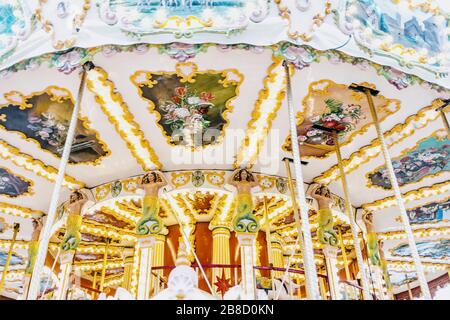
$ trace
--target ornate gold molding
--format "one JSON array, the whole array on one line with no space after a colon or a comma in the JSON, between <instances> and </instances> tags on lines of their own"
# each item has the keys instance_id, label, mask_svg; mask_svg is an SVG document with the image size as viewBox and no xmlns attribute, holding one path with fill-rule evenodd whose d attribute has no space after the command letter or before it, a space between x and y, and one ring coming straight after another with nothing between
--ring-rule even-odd
<instances>
[{"instance_id":1,"label":"ornate gold molding","mask_svg":"<svg viewBox=\"0 0 450 320\"><path fill-rule=\"evenodd\" d=\"M247 126L245 138L238 152L234 166L236 169L245 163L248 168L252 166L256 160L264 140L271 128L272 122L275 118L284 98L286 89L286 82L284 70L282 64L283 60L278 57L272 56L272 63L269 68L267 75L263 81L263 88L260 92L251 115L252 117ZM264 122L259 124L259 121Z\"/></svg>"},{"instance_id":2,"label":"ornate gold molding","mask_svg":"<svg viewBox=\"0 0 450 320\"><path fill-rule=\"evenodd\" d=\"M442 101L436 98L431 105L423 108L416 114L409 116L404 123L398 124L388 131L384 133L385 138L393 140L387 143L389 148L397 144L416 131L426 126L430 122L438 118L440 113L435 110L442 105ZM378 139L374 139L370 144L363 147L351 154L349 158L343 160L344 169L346 174L348 174L358 169L361 165L378 156L381 152L380 144ZM334 165L319 176L313 179L314 182L324 184L328 184L335 180L339 179L339 169L337 165Z\"/></svg>"},{"instance_id":3,"label":"ornate gold molding","mask_svg":"<svg viewBox=\"0 0 450 320\"><path fill-rule=\"evenodd\" d=\"M151 147L129 110L120 93L115 91L115 87L113 82L109 80L107 72L97 66L96 68L90 71L87 83L88 89L95 95L95 99L100 106L102 110L107 116L109 121L114 125L117 132L125 142L134 157L145 171L151 170L162 166L155 152ZM114 108L114 112L110 111Z\"/></svg>"},{"instance_id":4,"label":"ornate gold molding","mask_svg":"<svg viewBox=\"0 0 450 320\"><path fill-rule=\"evenodd\" d=\"M10 160L16 165L34 173L52 182L55 182L58 171L57 169L51 166L46 165L41 161L33 158L27 154L22 153L16 148L8 144L4 141L0 139L0 157L6 160ZM86 185L82 182L78 181L74 178L65 174L63 185L72 189L78 189L83 187Z\"/></svg>"}]
</instances>

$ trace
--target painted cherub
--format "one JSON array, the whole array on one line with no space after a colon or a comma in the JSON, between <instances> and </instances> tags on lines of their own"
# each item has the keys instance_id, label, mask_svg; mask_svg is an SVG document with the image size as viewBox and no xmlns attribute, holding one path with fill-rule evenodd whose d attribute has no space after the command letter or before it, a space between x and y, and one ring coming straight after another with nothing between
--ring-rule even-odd
<instances>
[{"instance_id":1,"label":"painted cherub","mask_svg":"<svg viewBox=\"0 0 450 320\"><path fill-rule=\"evenodd\" d=\"M237 195L236 197L237 201L236 214L233 220L233 225L236 232L257 232L259 227L258 222L253 213L253 204L251 192L252 188L258 185L257 180L256 182L253 174L246 169L237 169L232 174L227 181L227 183L237 188Z\"/></svg>"},{"instance_id":2,"label":"painted cherub","mask_svg":"<svg viewBox=\"0 0 450 320\"><path fill-rule=\"evenodd\" d=\"M334 221L332 213L332 209L333 201L330 190L326 186L322 185L318 185L312 190L311 195L318 203L319 208L318 213L317 219L318 223L317 235L320 242L334 246L338 244L338 239L335 231L334 230Z\"/></svg>"},{"instance_id":3,"label":"painted cherub","mask_svg":"<svg viewBox=\"0 0 450 320\"><path fill-rule=\"evenodd\" d=\"M370 212L368 212L362 216L363 220L365 224L367 231L367 254L369 259L374 266L380 266L380 258L379 253L378 238L373 225L373 214Z\"/></svg>"},{"instance_id":4,"label":"painted cherub","mask_svg":"<svg viewBox=\"0 0 450 320\"><path fill-rule=\"evenodd\" d=\"M81 235L80 230L82 219L81 210L84 205L88 200L86 194L78 190L71 192L68 205L69 214L67 220L66 232L64 238L62 242L61 247L63 251L73 250L77 248L78 245L81 240Z\"/></svg>"},{"instance_id":5,"label":"painted cherub","mask_svg":"<svg viewBox=\"0 0 450 320\"><path fill-rule=\"evenodd\" d=\"M152 171L147 173L142 177L141 182L138 187L144 190L144 195L142 207L142 218L137 223L136 231L138 235L158 234L162 229L163 225L162 221L158 215L159 213L159 202L158 193L160 189L168 184L168 183L163 174L159 171Z\"/></svg>"}]
</instances>

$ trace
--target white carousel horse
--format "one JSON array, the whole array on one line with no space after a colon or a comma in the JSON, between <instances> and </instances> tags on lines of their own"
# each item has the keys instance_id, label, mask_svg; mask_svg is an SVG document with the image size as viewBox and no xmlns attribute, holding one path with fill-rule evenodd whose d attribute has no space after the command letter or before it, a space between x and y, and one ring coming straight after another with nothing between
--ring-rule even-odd
<instances>
[{"instance_id":1,"label":"white carousel horse","mask_svg":"<svg viewBox=\"0 0 450 320\"><path fill-rule=\"evenodd\" d=\"M294 296L294 290L300 287L296 284L291 281L293 280L286 280L282 286L282 281L278 279L273 279L274 286L274 290L257 289L257 300L275 300L281 287L281 291L279 295L278 300L290 300L292 294ZM226 292L224 296L224 300L240 300L244 299L243 296L243 289L241 285L238 285L231 288Z\"/></svg>"},{"instance_id":2,"label":"white carousel horse","mask_svg":"<svg viewBox=\"0 0 450 320\"><path fill-rule=\"evenodd\" d=\"M98 298L97 300L135 300L131 293L125 289L121 287L118 287L114 296L113 297L109 296L108 295L107 297L105 293L101 293Z\"/></svg>"}]
</instances>

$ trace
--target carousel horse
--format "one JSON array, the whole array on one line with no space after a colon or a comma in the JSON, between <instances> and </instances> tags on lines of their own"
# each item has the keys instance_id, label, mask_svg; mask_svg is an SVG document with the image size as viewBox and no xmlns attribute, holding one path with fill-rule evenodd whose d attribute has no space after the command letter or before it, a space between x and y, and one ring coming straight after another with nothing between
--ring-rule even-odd
<instances>
[{"instance_id":1,"label":"carousel horse","mask_svg":"<svg viewBox=\"0 0 450 320\"><path fill-rule=\"evenodd\" d=\"M257 300L275 300L279 292L278 300L290 300L294 293L295 292L290 289L294 290L299 288L299 286L290 280L286 280L283 284L281 279L273 279L273 288L272 290L271 279L263 277L259 277L257 280L257 287L256 291L257 295ZM242 295L243 289L241 285L236 285L227 291L224 296L224 300L241 300L243 299Z\"/></svg>"},{"instance_id":2,"label":"carousel horse","mask_svg":"<svg viewBox=\"0 0 450 320\"><path fill-rule=\"evenodd\" d=\"M121 287L118 287L114 296L113 297L109 296L105 296L107 295L105 293L101 293L98 298L97 300L135 300L131 293L125 289Z\"/></svg>"}]
</instances>

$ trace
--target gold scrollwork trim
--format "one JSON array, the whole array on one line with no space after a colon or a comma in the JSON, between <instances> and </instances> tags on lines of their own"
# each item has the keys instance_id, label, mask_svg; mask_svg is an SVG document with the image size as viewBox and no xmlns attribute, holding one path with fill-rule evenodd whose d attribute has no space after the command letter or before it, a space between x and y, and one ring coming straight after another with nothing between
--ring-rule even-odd
<instances>
[{"instance_id":1,"label":"gold scrollwork trim","mask_svg":"<svg viewBox=\"0 0 450 320\"><path fill-rule=\"evenodd\" d=\"M40 217L46 215L42 212L37 210L33 210L29 208L16 205L2 202L0 202L0 211L3 213L14 216L26 218L33 217Z\"/></svg>"},{"instance_id":2,"label":"gold scrollwork trim","mask_svg":"<svg viewBox=\"0 0 450 320\"><path fill-rule=\"evenodd\" d=\"M8 144L4 141L0 139L0 157L7 160L9 159L16 165L24 168L52 182L54 182L58 173L57 169L51 166L46 165L41 161L33 158L27 154L22 153L16 148ZM74 178L65 174L63 185L68 187L72 189L76 189L84 187L86 185L82 182L78 181Z\"/></svg>"},{"instance_id":3,"label":"gold scrollwork trim","mask_svg":"<svg viewBox=\"0 0 450 320\"><path fill-rule=\"evenodd\" d=\"M400 158L413 151L416 150L421 143L433 137L440 141L447 139L447 134L445 130L441 129L434 132L429 136L418 141L413 147L402 150L396 158ZM377 188L383 190L391 190L380 185L374 185L370 179L370 176L386 166L380 165L371 172L366 173L366 179L367 181L366 186L369 188ZM424 179L431 178L436 178L450 171L449 170L445 170L434 174L425 175L417 181L410 182L403 185L402 186L413 184L417 184L421 183Z\"/></svg>"},{"instance_id":4,"label":"gold scrollwork trim","mask_svg":"<svg viewBox=\"0 0 450 320\"><path fill-rule=\"evenodd\" d=\"M309 29L308 33L300 33L296 30L295 32L291 31L292 21L289 8L282 5L282 0L274 0L278 8L280 16L288 22L288 29L287 33L288 37L292 39L292 40L296 40L300 39L306 42L312 41L314 31L318 28L324 23L324 19L332 12L331 8L332 4L331 1L325 1L323 13L319 13L315 15L312 20L312 24Z\"/></svg>"},{"instance_id":5,"label":"gold scrollwork trim","mask_svg":"<svg viewBox=\"0 0 450 320\"><path fill-rule=\"evenodd\" d=\"M182 172L176 173L178 172L172 172L171 175L171 179L172 185L174 185L176 187L181 187L189 183L191 175L191 172ZM180 181L179 179L185 179Z\"/></svg>"},{"instance_id":6,"label":"gold scrollwork trim","mask_svg":"<svg viewBox=\"0 0 450 320\"><path fill-rule=\"evenodd\" d=\"M247 167L251 167L254 163L258 155L263 142L272 127L272 122L275 118L284 98L286 90L286 80L284 76L284 72L282 65L283 60L278 57L272 56L272 64L269 66L267 74L263 81L263 88L260 92L251 115L251 119L247 126L245 137L237 155L234 167L238 169L245 159L245 154L249 147L250 142L250 138L253 132L256 132L256 123L263 113L261 109L263 104L270 96L271 88L273 84L281 80L276 77L282 77L281 81L282 83L281 87L276 96L272 108L268 114L265 125L261 133L256 138L256 149L248 158ZM295 70L291 68L291 73Z\"/></svg>"},{"instance_id":7,"label":"gold scrollwork trim","mask_svg":"<svg viewBox=\"0 0 450 320\"><path fill-rule=\"evenodd\" d=\"M409 116L404 123L398 124L388 131L384 133L385 138L388 138L396 134L400 135L390 143L388 143L388 147L391 147L397 144L416 131L424 127L430 122L438 118L440 114L435 110L442 105L442 101L436 98L431 105L423 108L416 114ZM381 152L380 144L378 139L374 139L370 144L363 147L351 154L351 156L347 159L343 160L344 169L347 174L351 173L370 160L378 156ZM319 176L313 180L317 183L328 184L339 178L339 169L337 165L334 165ZM417 123L413 128L408 128L413 121Z\"/></svg>"},{"instance_id":8,"label":"gold scrollwork trim","mask_svg":"<svg viewBox=\"0 0 450 320\"><path fill-rule=\"evenodd\" d=\"M109 109L112 106L106 106L107 103L104 97L100 95L94 82L93 76L88 78L87 85L88 89L94 94L97 102L103 111L107 116L109 121L114 125L116 130L124 141L135 158L144 170L150 170L162 167L155 152L151 147L147 139L145 139L144 135L135 121L133 116L130 112L120 93L115 91L114 83L109 79L106 71L98 67L95 67L96 79L108 92L107 93L112 101L118 105L122 114L123 114L121 119L111 113ZM130 140L120 123L122 121L126 122L131 128L131 132L140 142L140 146L148 155L148 159L152 164L146 163L145 159L146 157L141 156L136 147ZM89 74L93 74L92 70Z\"/></svg>"},{"instance_id":9,"label":"gold scrollwork trim","mask_svg":"<svg viewBox=\"0 0 450 320\"><path fill-rule=\"evenodd\" d=\"M218 187L222 187L224 185L225 181L225 171L206 171L205 173L205 177L208 183L210 183L210 184ZM214 182L213 177L217 177L219 181L215 181Z\"/></svg>"},{"instance_id":10,"label":"gold scrollwork trim","mask_svg":"<svg viewBox=\"0 0 450 320\"><path fill-rule=\"evenodd\" d=\"M406 202L415 200L419 200L423 198L427 198L436 195L442 194L446 192L450 191L450 181L446 181L441 183L435 184L431 186L409 191L402 195L403 200ZM383 198L367 204L362 205L363 210L374 211L379 210L391 207L396 205L396 201L394 196L388 196L390 197Z\"/></svg>"},{"instance_id":11,"label":"gold scrollwork trim","mask_svg":"<svg viewBox=\"0 0 450 320\"><path fill-rule=\"evenodd\" d=\"M234 107L232 103L239 95L240 87L244 80L244 75L240 73L237 69L226 69L220 71L209 69L200 72L197 65L192 62L178 62L175 67L175 72L157 71L153 72L140 70L136 71L130 78L131 82L137 87L140 97L148 103L148 111L156 116L156 125L159 127L165 138L167 143L172 146L171 142L171 138L160 123L161 118L161 114L156 111L156 107L153 101L144 97L143 95L142 86L146 85L150 88L157 84L157 80L153 80L153 75L163 76L166 75L168 76L175 75L180 78L180 83L195 83L195 75L202 74L200 75L211 74L215 75L220 74L225 78L217 83L221 84L225 88L231 85L236 85L235 96L227 100L225 104L225 109L221 114L225 122L222 128L220 136L217 139L217 143L198 146L189 146L194 151L200 148L207 148L216 146L222 142L227 128L230 122L228 118L228 114L233 111ZM232 80L228 79L228 73L238 76L239 80ZM191 72L188 74L184 73L184 68L191 68ZM141 81L137 80L144 74L146 81Z\"/></svg>"},{"instance_id":12,"label":"gold scrollwork trim","mask_svg":"<svg viewBox=\"0 0 450 320\"><path fill-rule=\"evenodd\" d=\"M23 95L21 92L13 91L4 94L5 97L8 103L0 105L0 109L13 105L17 105L21 111L34 106L25 102L34 97L46 94L50 97L50 100L60 103L70 100L74 106L75 102L71 93L68 89L52 85L40 91L30 93L29 95ZM91 123L87 117L78 116L78 119L84 128L93 132L102 149L105 153L105 155L99 157L93 161L80 162L74 163L69 161L69 165L97 165L101 162L103 158L108 156L112 153L108 148L105 142L101 140L99 132L90 127ZM0 124L0 128L6 132L9 132L17 134L25 141L35 144L39 149L55 158L61 158L49 150L42 148L40 143L36 139L28 137L21 131L13 130L9 130L4 126ZM20 96L21 101L14 99L15 96Z\"/></svg>"}]
</instances>

